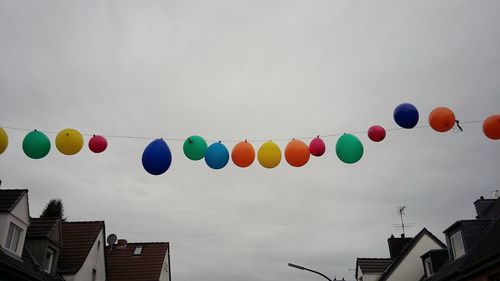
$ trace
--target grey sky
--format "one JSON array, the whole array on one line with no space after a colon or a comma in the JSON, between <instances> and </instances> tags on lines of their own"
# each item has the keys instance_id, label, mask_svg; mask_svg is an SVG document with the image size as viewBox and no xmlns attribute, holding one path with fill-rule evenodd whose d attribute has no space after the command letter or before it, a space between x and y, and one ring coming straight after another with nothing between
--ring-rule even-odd
<instances>
[{"instance_id":1,"label":"grey sky","mask_svg":"<svg viewBox=\"0 0 500 281\"><path fill-rule=\"evenodd\" d=\"M396 105L408 101L420 108L420 125L426 125L428 113L437 106L450 106L461 121L481 120L500 111L500 1L97 1L37 1L1 0L0 7L0 125L54 131L72 127L86 133L175 138L198 134L212 140L287 138L367 130L373 123L394 129L392 113ZM312 267L330 276L352 278L355 257L388 257L386 242L391 233L399 234L391 225L397 223L396 206L408 205L406 220L416 224L409 234L413 235L425 226L441 239L443 230L457 219L474 217L472 201L500 187L500 143L483 136L480 123L464 124L464 133L437 134L429 128L389 132L385 141L373 144L365 135L359 135L366 152L361 162L350 166L340 162L334 152L336 138L327 138L327 155L312 159L304 168L292 168L284 161L274 170L263 169L256 161L249 169L240 169L231 164L219 171L210 170L203 161L193 162L182 155L182 142L167 142L173 152L173 164L168 172L155 178L144 171L139 159L149 140L109 139L109 149L101 155L92 154L87 148L74 157L63 156L54 147L46 158L35 161L24 156L20 145L26 132L9 130L10 146L0 157L1 188L29 188L31 214L36 217L50 197L62 197L70 220L106 220L106 231L132 241L171 241L172 279L182 281L316 280L315 276L287 267L288 261ZM279 141L282 151L287 141ZM234 143L225 143L230 150Z\"/></svg>"}]
</instances>

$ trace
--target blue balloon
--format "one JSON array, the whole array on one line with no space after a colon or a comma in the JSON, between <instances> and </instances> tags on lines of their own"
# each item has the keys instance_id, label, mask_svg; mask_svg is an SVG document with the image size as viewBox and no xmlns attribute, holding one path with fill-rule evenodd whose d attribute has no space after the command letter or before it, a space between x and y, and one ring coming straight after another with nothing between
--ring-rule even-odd
<instances>
[{"instance_id":1,"label":"blue balloon","mask_svg":"<svg viewBox=\"0 0 500 281\"><path fill-rule=\"evenodd\" d=\"M145 170L149 173L153 175L158 175L162 174L168 170L170 166L172 161L172 157L171 152L166 142L162 139L156 139L149 144L145 149L142 156L142 163Z\"/></svg>"},{"instance_id":2,"label":"blue balloon","mask_svg":"<svg viewBox=\"0 0 500 281\"><path fill-rule=\"evenodd\" d=\"M413 105L409 103L403 103L401 104L395 108L393 116L395 121L400 127L408 129L414 128L417 124L419 119L419 114L417 108Z\"/></svg>"},{"instance_id":3,"label":"blue balloon","mask_svg":"<svg viewBox=\"0 0 500 281\"><path fill-rule=\"evenodd\" d=\"M229 158L229 153L227 149L223 144L219 142L220 143L214 143L209 146L206 151L205 156L205 160L208 166L213 169L220 169L224 167L225 167L228 162Z\"/></svg>"}]
</instances>

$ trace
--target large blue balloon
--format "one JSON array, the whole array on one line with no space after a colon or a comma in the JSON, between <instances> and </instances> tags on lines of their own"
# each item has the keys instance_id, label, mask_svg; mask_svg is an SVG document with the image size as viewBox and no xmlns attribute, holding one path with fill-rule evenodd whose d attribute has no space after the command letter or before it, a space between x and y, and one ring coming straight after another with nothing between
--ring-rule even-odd
<instances>
[{"instance_id":1,"label":"large blue balloon","mask_svg":"<svg viewBox=\"0 0 500 281\"><path fill-rule=\"evenodd\" d=\"M219 142L220 143L214 143L210 145L206 151L205 156L205 160L208 166L213 169L220 169L224 167L228 163L229 157L229 153L227 149L223 144Z\"/></svg>"},{"instance_id":2,"label":"large blue balloon","mask_svg":"<svg viewBox=\"0 0 500 281\"><path fill-rule=\"evenodd\" d=\"M142 156L142 163L145 170L149 173L153 175L158 175L162 174L167 171L170 166L172 161L172 157L171 152L166 142L162 139L156 139L149 144L145 149Z\"/></svg>"},{"instance_id":3,"label":"large blue balloon","mask_svg":"<svg viewBox=\"0 0 500 281\"><path fill-rule=\"evenodd\" d=\"M413 105L409 103L403 103L401 104L395 108L393 116L395 121L400 127L408 129L414 128L417 124L419 119L419 114L417 108Z\"/></svg>"}]
</instances>

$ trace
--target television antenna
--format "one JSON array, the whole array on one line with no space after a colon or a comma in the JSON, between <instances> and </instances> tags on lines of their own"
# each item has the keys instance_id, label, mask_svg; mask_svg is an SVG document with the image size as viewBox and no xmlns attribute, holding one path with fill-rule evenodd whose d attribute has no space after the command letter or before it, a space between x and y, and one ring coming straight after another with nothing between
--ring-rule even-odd
<instances>
[{"instance_id":1,"label":"television antenna","mask_svg":"<svg viewBox=\"0 0 500 281\"><path fill-rule=\"evenodd\" d=\"M397 208L397 212L400 217L401 223L399 224L393 224L394 227L398 229L402 229L403 234L403 238L405 235L405 228L410 228L414 226L416 224L414 223L407 223L405 224L403 219L403 215L405 215L405 210L407 206L400 206L398 207Z\"/></svg>"}]
</instances>

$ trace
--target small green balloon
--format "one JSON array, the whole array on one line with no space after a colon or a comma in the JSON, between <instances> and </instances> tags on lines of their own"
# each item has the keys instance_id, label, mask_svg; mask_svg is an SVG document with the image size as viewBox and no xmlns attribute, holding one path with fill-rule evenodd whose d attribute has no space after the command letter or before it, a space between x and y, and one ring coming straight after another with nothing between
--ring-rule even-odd
<instances>
[{"instance_id":1,"label":"small green balloon","mask_svg":"<svg viewBox=\"0 0 500 281\"><path fill-rule=\"evenodd\" d=\"M194 135L195 136L191 136L186 139L183 145L183 150L186 157L192 160L199 160L203 158L204 158L206 152L208 147L206 142L202 137Z\"/></svg>"},{"instance_id":2,"label":"small green balloon","mask_svg":"<svg viewBox=\"0 0 500 281\"><path fill-rule=\"evenodd\" d=\"M356 136L349 134L343 134L338 140L336 144L336 153L339 159L343 162L348 164L352 164L357 162L361 159L364 150L361 142Z\"/></svg>"},{"instance_id":3,"label":"small green balloon","mask_svg":"<svg viewBox=\"0 0 500 281\"><path fill-rule=\"evenodd\" d=\"M51 146L49 138L43 133L35 130L29 133L24 137L22 145L24 153L29 157L33 159L39 159L45 157L49 153Z\"/></svg>"}]
</instances>

